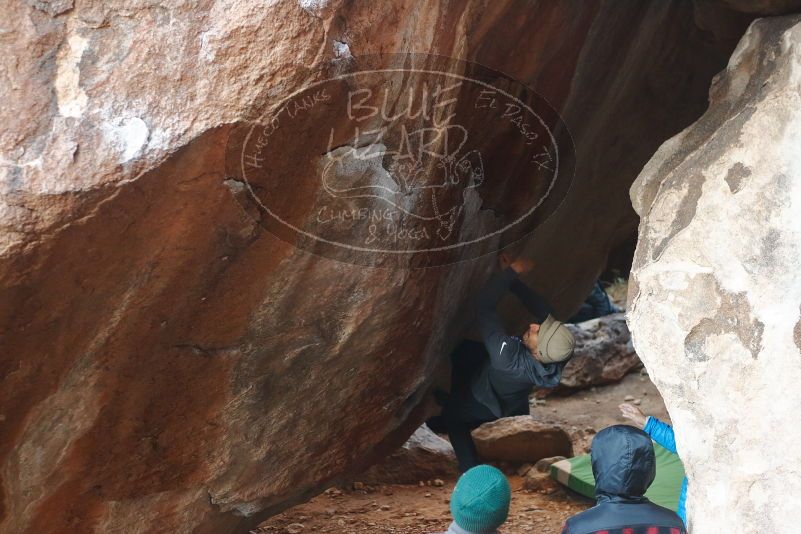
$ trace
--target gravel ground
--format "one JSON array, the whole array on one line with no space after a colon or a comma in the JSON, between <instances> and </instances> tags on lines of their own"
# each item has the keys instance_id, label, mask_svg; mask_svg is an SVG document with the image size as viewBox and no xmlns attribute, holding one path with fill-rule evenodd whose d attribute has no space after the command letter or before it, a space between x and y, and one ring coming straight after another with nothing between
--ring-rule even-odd
<instances>
[{"instance_id":1,"label":"gravel ground","mask_svg":"<svg viewBox=\"0 0 801 534\"><path fill-rule=\"evenodd\" d=\"M406 486L392 485L374 487L357 485L360 489L333 488L307 502L271 518L253 532L282 534L361 533L429 534L445 531L451 520L448 502L455 480L446 480L439 487L428 481ZM541 419L560 422L572 435L575 454L585 452L595 432L609 425L623 423L617 406L628 397L639 400L641 409L646 413L669 421L662 399L645 373L639 371L630 374L617 384L595 388L566 397L551 397L532 408L532 415ZM510 475L513 494L509 519L501 530L505 534L533 532L558 533L566 518L591 506L593 502L561 487L549 495L523 489L521 477Z\"/></svg>"}]
</instances>

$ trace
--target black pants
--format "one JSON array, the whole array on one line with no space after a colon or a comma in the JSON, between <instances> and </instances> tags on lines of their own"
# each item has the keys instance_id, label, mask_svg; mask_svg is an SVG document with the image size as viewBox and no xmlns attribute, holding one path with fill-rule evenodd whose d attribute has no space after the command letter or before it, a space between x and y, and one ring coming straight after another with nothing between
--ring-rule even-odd
<instances>
[{"instance_id":1,"label":"black pants","mask_svg":"<svg viewBox=\"0 0 801 534\"><path fill-rule=\"evenodd\" d=\"M429 425L434 431L443 427L447 432L457 458L459 471L463 472L479 464L477 452L471 435L471 431L486 422L498 419L488 407L477 400L473 395L471 389L472 380L478 375L488 356L482 343L468 340L463 340L451 356L452 369L450 394L441 400L443 406L442 415L429 420Z\"/></svg>"}]
</instances>

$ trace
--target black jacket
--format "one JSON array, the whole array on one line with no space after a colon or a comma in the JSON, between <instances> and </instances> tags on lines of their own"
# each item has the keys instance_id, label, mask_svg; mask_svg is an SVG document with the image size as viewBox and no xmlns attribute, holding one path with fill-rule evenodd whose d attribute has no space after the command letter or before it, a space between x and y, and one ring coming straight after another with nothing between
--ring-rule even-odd
<instances>
[{"instance_id":1,"label":"black jacket","mask_svg":"<svg viewBox=\"0 0 801 534\"><path fill-rule=\"evenodd\" d=\"M685 534L686 530L679 516L672 511L652 503L643 495L654 480L656 469L656 461L652 442L649 436L641 430L627 425L615 425L598 432L592 443L591 459L596 486L596 506L567 520L561 534L592 534L603 532L618 534L625 529L632 534Z\"/></svg>"},{"instance_id":2,"label":"black jacket","mask_svg":"<svg viewBox=\"0 0 801 534\"><path fill-rule=\"evenodd\" d=\"M559 382L562 370L568 361L549 364L544 364L534 359L519 337L508 335L496 310L497 302L510 289L534 316L537 322L541 323L551 311L551 306L518 279L514 269L507 268L494 274L479 293L477 305L478 311L478 324L485 347L489 354L489 359L485 363L472 384L471 389L474 397L491 410L497 418L515 415L525 415L529 413L529 395L533 387L555 387Z\"/></svg>"}]
</instances>

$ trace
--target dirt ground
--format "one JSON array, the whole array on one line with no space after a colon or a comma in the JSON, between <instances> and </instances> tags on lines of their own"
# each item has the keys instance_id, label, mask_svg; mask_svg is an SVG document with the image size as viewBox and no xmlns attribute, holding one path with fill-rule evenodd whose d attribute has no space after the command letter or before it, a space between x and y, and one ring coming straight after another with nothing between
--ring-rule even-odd
<instances>
[{"instance_id":1,"label":"dirt ground","mask_svg":"<svg viewBox=\"0 0 801 534\"><path fill-rule=\"evenodd\" d=\"M426 480L417 485L388 485L345 490L333 488L307 502L269 519L253 532L282 534L355 533L427 534L445 531L450 523L449 498L456 480L445 480L440 487ZM658 391L643 372L635 371L624 378L620 383L579 392L568 397L550 397L531 408L532 415L540 419L560 422L573 437L575 455L585 452L595 432L612 424L624 423L617 407L628 395L639 401L644 413L669 421L664 405ZM566 518L591 506L592 501L562 487L553 494L543 494L524 490L520 476L509 475L513 493L509 519L501 530L505 534L533 532L559 532Z\"/></svg>"}]
</instances>

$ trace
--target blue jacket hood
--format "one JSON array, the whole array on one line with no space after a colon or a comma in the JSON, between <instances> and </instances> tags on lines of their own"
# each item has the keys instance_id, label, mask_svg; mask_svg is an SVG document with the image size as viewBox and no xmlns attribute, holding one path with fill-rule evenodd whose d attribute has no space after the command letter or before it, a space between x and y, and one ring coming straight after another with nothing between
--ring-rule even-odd
<instances>
[{"instance_id":1,"label":"blue jacket hood","mask_svg":"<svg viewBox=\"0 0 801 534\"><path fill-rule=\"evenodd\" d=\"M643 430L627 425L614 425L599 432L593 439L591 453L592 468L596 484L595 489L598 502L648 502L643 495L655 479L656 467L655 455L651 439Z\"/></svg>"}]
</instances>

